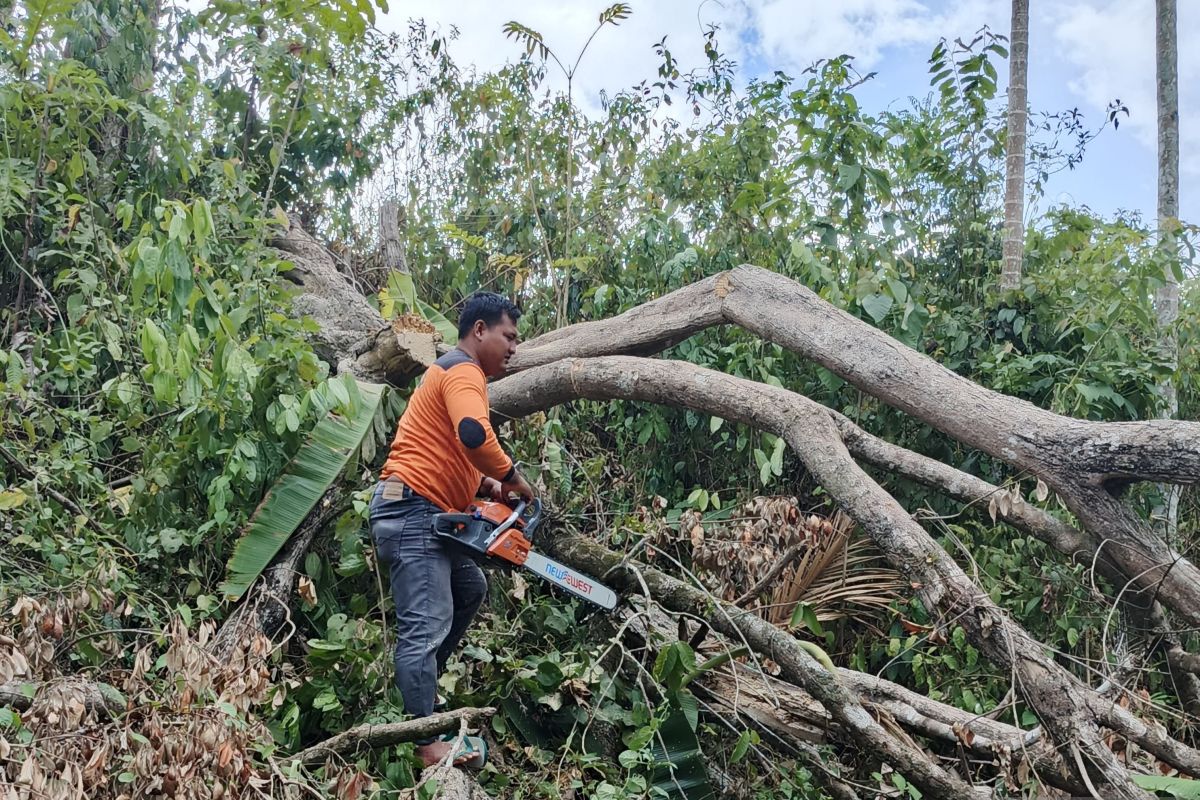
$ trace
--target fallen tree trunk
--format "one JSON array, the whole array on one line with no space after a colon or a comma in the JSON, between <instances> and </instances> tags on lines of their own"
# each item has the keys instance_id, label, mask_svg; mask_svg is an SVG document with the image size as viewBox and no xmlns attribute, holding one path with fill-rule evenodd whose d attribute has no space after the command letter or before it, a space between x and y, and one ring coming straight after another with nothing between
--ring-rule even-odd
<instances>
[{"instance_id":1,"label":"fallen tree trunk","mask_svg":"<svg viewBox=\"0 0 1200 800\"><path fill-rule=\"evenodd\" d=\"M999 608L892 498L858 467L842 442L841 435L824 408L797 394L686 364L624 357L561 361L507 378L492 387L492 407L508 416L522 416L576 398L641 400L678 406L747 424L782 436L810 472L848 514L857 520L898 570L912 577L914 589L930 611L938 610L963 626L972 644L995 663L1014 670L1021 693L1059 746L1077 749L1078 777L1086 784L1094 776L1111 798L1146 798L1147 794L1133 784L1126 769L1104 745L1100 725L1111 727L1177 768L1191 773L1200 762L1200 754L1158 734L1075 679L1044 653L1043 647ZM802 680L798 663L795 680L824 704L826 700ZM863 740L874 748L884 744L864 735Z\"/></svg>"},{"instance_id":2,"label":"fallen tree trunk","mask_svg":"<svg viewBox=\"0 0 1200 800\"><path fill-rule=\"evenodd\" d=\"M436 359L435 345L436 336L430 331L395 328L376 311L350 279L339 271L329 251L294 223L285 234L271 242L272 246L284 253L295 266L282 274L302 289L293 302L295 312L311 317L320 327L314 335L313 346L319 355L340 373L348 372L360 380L403 387Z\"/></svg>"},{"instance_id":3,"label":"fallen tree trunk","mask_svg":"<svg viewBox=\"0 0 1200 800\"><path fill-rule=\"evenodd\" d=\"M1125 600L1140 598L1145 607L1154 598L1194 626L1200 626L1200 569L1173 549L1120 498L1121 490L1133 480L1188 484L1200 482L1200 423L1169 421L1114 423L1082 421L1064 417L979 386L832 305L794 280L748 264L692 284L613 318L569 326L525 343L513 358L509 368L514 372L572 357L657 352L707 327L733 323L818 363L869 394L1014 467L1042 477L1076 516L1102 556L1111 559L1131 588Z\"/></svg>"},{"instance_id":4,"label":"fallen tree trunk","mask_svg":"<svg viewBox=\"0 0 1200 800\"><path fill-rule=\"evenodd\" d=\"M383 748L396 744L423 739L458 730L461 724L474 725L496 713L496 709L491 707L458 709L398 723L364 724L349 729L294 755L291 759L307 766L314 766L324 763L328 758L348 759L363 750Z\"/></svg>"}]
</instances>

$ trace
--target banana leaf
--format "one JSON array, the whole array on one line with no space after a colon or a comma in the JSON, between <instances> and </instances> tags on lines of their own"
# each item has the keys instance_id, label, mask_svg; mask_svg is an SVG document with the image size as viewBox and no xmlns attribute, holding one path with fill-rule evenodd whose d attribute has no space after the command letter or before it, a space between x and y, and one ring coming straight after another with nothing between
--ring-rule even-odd
<instances>
[{"instance_id":1,"label":"banana leaf","mask_svg":"<svg viewBox=\"0 0 1200 800\"><path fill-rule=\"evenodd\" d=\"M696 715L695 698L685 693L680 693L672 711L659 728L657 734L652 741L652 751L655 761L651 774L652 785L665 792L670 797L685 800L713 800L718 796L710 782L705 765L705 758L695 731Z\"/></svg>"},{"instance_id":2,"label":"banana leaf","mask_svg":"<svg viewBox=\"0 0 1200 800\"><path fill-rule=\"evenodd\" d=\"M1164 793L1179 800L1200 800L1200 781L1185 778L1135 774L1131 776L1134 783L1140 787L1160 794Z\"/></svg>"},{"instance_id":3,"label":"banana leaf","mask_svg":"<svg viewBox=\"0 0 1200 800\"><path fill-rule=\"evenodd\" d=\"M226 578L219 590L228 598L236 600L247 591L358 452L368 437L373 451L377 426L375 419L386 393L386 386L358 382L357 397L352 397L350 413L344 416L329 412L312 430L299 450L270 489L248 522L229 559Z\"/></svg>"}]
</instances>

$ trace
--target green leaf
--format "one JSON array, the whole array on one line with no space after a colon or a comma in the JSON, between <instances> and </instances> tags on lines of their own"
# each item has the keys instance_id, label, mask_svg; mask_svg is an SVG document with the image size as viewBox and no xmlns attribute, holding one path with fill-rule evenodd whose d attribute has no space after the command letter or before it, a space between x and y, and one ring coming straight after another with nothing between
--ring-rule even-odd
<instances>
[{"instance_id":1,"label":"green leaf","mask_svg":"<svg viewBox=\"0 0 1200 800\"><path fill-rule=\"evenodd\" d=\"M675 697L676 702L687 720L691 729L695 731L698 725L698 715L699 711L696 697L686 690L681 690Z\"/></svg>"},{"instance_id":2,"label":"green leaf","mask_svg":"<svg viewBox=\"0 0 1200 800\"><path fill-rule=\"evenodd\" d=\"M746 754L751 746L759 743L760 739L755 731L748 729L742 732L730 756L730 763L738 763Z\"/></svg>"},{"instance_id":3,"label":"green leaf","mask_svg":"<svg viewBox=\"0 0 1200 800\"><path fill-rule=\"evenodd\" d=\"M29 499L24 491L18 488L14 488L0 492L0 510L6 511L14 509L24 504Z\"/></svg>"},{"instance_id":4,"label":"green leaf","mask_svg":"<svg viewBox=\"0 0 1200 800\"><path fill-rule=\"evenodd\" d=\"M163 333L151 319L147 319L144 324L141 336L141 344L143 355L148 364L161 371L173 369L173 359L170 347Z\"/></svg>"},{"instance_id":5,"label":"green leaf","mask_svg":"<svg viewBox=\"0 0 1200 800\"><path fill-rule=\"evenodd\" d=\"M457 327L438 311L418 298L416 302L422 316L436 327L444 342L453 344L458 341Z\"/></svg>"},{"instance_id":6,"label":"green leaf","mask_svg":"<svg viewBox=\"0 0 1200 800\"><path fill-rule=\"evenodd\" d=\"M693 650L686 642L676 641L663 648L657 656L653 670L654 677L672 691L678 691L687 676L695 666L695 655Z\"/></svg>"},{"instance_id":7,"label":"green leaf","mask_svg":"<svg viewBox=\"0 0 1200 800\"><path fill-rule=\"evenodd\" d=\"M823 628L820 623L813 608L806 603L800 602L795 607L789 623L791 627L796 627L802 624L812 632L815 636L824 636Z\"/></svg>"},{"instance_id":8,"label":"green leaf","mask_svg":"<svg viewBox=\"0 0 1200 800\"><path fill-rule=\"evenodd\" d=\"M862 173L862 166L854 164L840 164L838 167L838 173L837 188L841 190L847 190L857 183Z\"/></svg>"},{"instance_id":9,"label":"green leaf","mask_svg":"<svg viewBox=\"0 0 1200 800\"><path fill-rule=\"evenodd\" d=\"M1200 781L1177 777L1166 777L1150 775L1132 774L1131 778L1135 784L1144 789L1156 792L1164 792L1179 800L1200 800Z\"/></svg>"},{"instance_id":10,"label":"green leaf","mask_svg":"<svg viewBox=\"0 0 1200 800\"><path fill-rule=\"evenodd\" d=\"M775 444L770 461L771 472L776 476L781 476L782 472L782 463L786 442L781 438L775 442Z\"/></svg>"},{"instance_id":11,"label":"green leaf","mask_svg":"<svg viewBox=\"0 0 1200 800\"><path fill-rule=\"evenodd\" d=\"M878 292L862 298L860 301L861 306L863 307L876 323L880 323L887 315L893 304L892 298L884 294Z\"/></svg>"},{"instance_id":12,"label":"green leaf","mask_svg":"<svg viewBox=\"0 0 1200 800\"><path fill-rule=\"evenodd\" d=\"M668 797L689 800L709 800L718 796L709 780L705 765L705 757L694 729L685 711L676 708L664 721L651 741L651 750L654 762L651 778L652 787L665 793Z\"/></svg>"},{"instance_id":13,"label":"green leaf","mask_svg":"<svg viewBox=\"0 0 1200 800\"><path fill-rule=\"evenodd\" d=\"M328 415L317 424L293 459L268 492L264 500L249 521L228 562L227 577L221 588L222 593L233 599L239 598L258 577L341 473L369 430L376 411L382 401L386 387L375 384L358 384L361 401L350 416Z\"/></svg>"},{"instance_id":14,"label":"green leaf","mask_svg":"<svg viewBox=\"0 0 1200 800\"><path fill-rule=\"evenodd\" d=\"M418 310L417 300L415 288L411 274L393 270L388 276L388 296L395 301L399 301L401 312L413 312Z\"/></svg>"}]
</instances>

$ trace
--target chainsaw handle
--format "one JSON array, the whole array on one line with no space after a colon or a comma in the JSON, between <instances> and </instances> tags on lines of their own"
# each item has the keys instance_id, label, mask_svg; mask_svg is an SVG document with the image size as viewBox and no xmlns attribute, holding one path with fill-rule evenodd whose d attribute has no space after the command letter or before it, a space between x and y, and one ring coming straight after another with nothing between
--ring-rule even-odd
<instances>
[{"instance_id":1,"label":"chainsaw handle","mask_svg":"<svg viewBox=\"0 0 1200 800\"><path fill-rule=\"evenodd\" d=\"M531 540L535 531L541 520L543 509L542 501L538 498L534 498L530 503L521 502L518 507L518 514L523 519L525 536ZM528 515L524 515L526 511L528 511Z\"/></svg>"},{"instance_id":2,"label":"chainsaw handle","mask_svg":"<svg viewBox=\"0 0 1200 800\"><path fill-rule=\"evenodd\" d=\"M435 532L442 533L453 534L459 525L468 525L472 520L471 515L463 513L444 512L433 515L433 527Z\"/></svg>"}]
</instances>

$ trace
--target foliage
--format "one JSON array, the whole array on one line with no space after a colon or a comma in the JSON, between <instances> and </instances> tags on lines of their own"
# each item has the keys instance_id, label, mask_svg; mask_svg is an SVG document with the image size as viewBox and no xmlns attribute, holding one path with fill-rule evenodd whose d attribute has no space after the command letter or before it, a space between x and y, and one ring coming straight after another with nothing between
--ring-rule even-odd
<instances>
[{"instance_id":1,"label":"foliage","mask_svg":"<svg viewBox=\"0 0 1200 800\"><path fill-rule=\"evenodd\" d=\"M219 2L199 13L135 0L42 0L17 6L0 34L0 512L0 607L33 596L54 640L45 674L142 670L133 686L184 714L177 669L155 659L226 617L219 587L235 540L271 486L286 485L332 414L355 415L355 403L307 344L312 323L292 314L284 259L269 244L280 231L279 206L330 239L385 314L416 312L448 331L456 304L475 288L497 289L521 303L524 336L615 313L744 261L771 267L968 378L1058 412L1091 419L1146 419L1160 412L1156 383L1174 368L1182 416L1196 418L1200 361L1200 286L1187 268L1198 230L1182 225L1183 264L1167 259L1137 217L1102 218L1083 207L1054 207L1030 223L1021 289L998 296L1002 127L995 78L1005 44L993 34L931 42L930 93L873 113L859 102L862 76L849 56L819 61L796 76L778 72L744 84L713 28L702 33L706 65L683 75L665 39L654 45L660 68L640 84L603 96L601 114L584 114L571 85L587 46L568 67L530 23L507 26L525 55L493 73L462 72L449 54L454 42L413 22L405 37L379 34L371 3ZM513 767L491 767L480 779L502 797L703 795L718 768L752 796L818 797L806 768L704 711L687 684L703 666L687 642L655 641L634 652L607 619L516 576L494 575L491 602L440 687L457 704L499 705L490 731ZM782 549L765 537L709 573L692 531L713 537L731 529L748 500L770 493L794 510L832 511L779 439L723 420L646 404L580 402L509 426L503 432L544 488L560 524L586 530L618 547L659 549L658 566L695 568L718 596L745 582L751 558ZM331 462L306 498L340 471L354 502L305 558L290 643L269 658L274 690L219 717L208 686L195 691L205 725L265 725L275 740L260 752L237 746L251 768L359 722L400 720L405 712L390 683L388 598L365 531L366 497L383 427L351 470ZM821 636L836 662L877 673L977 714L996 710L1009 688L953 626L946 632L839 527L858 592L892 604L854 615L791 591L774 621ZM907 508L929 510L934 531L991 594L1080 674L1117 658L1125 636L1070 564L1041 544L917 487L880 475ZM1021 492L1023 478L863 395L827 371L739 331L719 329L677 344L668 355L807 394L880 436ZM320 783L399 792L414 785L411 745L373 753ZM364 270L379 195L400 202L409 278ZM1076 164L1092 135L1074 114L1034 132L1032 191L1061 163ZM1183 277L1178 365L1161 351L1151 300L1168 267ZM1180 540L1192 548L1200 507L1185 496ZM819 586L812 558L791 574L792 588ZM600 13L596 32L618 24L630 11L619 3ZM266 547L243 571L243 586L271 557ZM565 93L550 85L547 59L569 79ZM1174 689L1152 672L1144 687L1156 696ZM1149 488L1135 499L1149 516L1160 500Z\"/></svg>"},{"instance_id":2,"label":"foliage","mask_svg":"<svg viewBox=\"0 0 1200 800\"><path fill-rule=\"evenodd\" d=\"M331 381L319 388L329 390L329 396L318 390L312 394L314 401L326 407L340 405L350 409L346 417L330 413L318 422L292 460L268 491L262 503L248 522L246 530L233 548L228 567L229 574L220 591L228 598L236 600L250 587L335 481L347 470L355 472L355 457L366 439L372 449L377 430L382 428L385 436L389 420L396 416L379 413L387 388L383 386L357 383L348 377ZM278 432L298 423L299 415L295 409L288 409L275 421Z\"/></svg>"}]
</instances>

